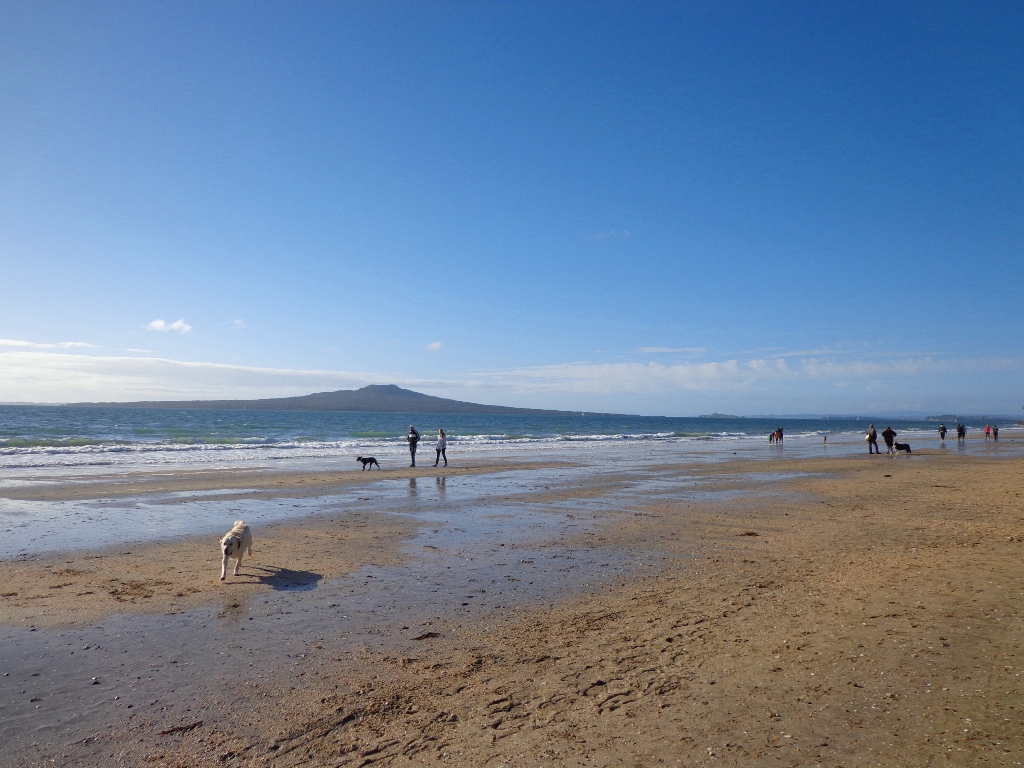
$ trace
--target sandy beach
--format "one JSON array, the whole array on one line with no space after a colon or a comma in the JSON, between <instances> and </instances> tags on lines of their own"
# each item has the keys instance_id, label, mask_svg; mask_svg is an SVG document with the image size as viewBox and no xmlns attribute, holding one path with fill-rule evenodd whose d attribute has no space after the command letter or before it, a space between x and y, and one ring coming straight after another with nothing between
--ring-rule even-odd
<instances>
[{"instance_id":1,"label":"sandy beach","mask_svg":"<svg viewBox=\"0 0 1024 768\"><path fill-rule=\"evenodd\" d=\"M1016 765L1024 762L1021 618L1024 601L1024 507L1020 482L1024 460L1012 454L981 456L933 452L908 458L853 456L631 466L581 474L551 462L497 473L494 467L344 478L365 493L365 508L328 509L256 530L256 546L238 578L217 582L218 552L208 536L10 559L0 563L3 676L4 765L162 766L435 765L483 766L820 765ZM328 494L335 481L327 477L263 474L258 478L176 477L172 491L245 489L284 496ZM70 493L109 495L111 486L5 489L7 498L57 501ZM166 478L120 487L132 493L167 493ZM372 488L403 490L375 500Z\"/></svg>"}]
</instances>

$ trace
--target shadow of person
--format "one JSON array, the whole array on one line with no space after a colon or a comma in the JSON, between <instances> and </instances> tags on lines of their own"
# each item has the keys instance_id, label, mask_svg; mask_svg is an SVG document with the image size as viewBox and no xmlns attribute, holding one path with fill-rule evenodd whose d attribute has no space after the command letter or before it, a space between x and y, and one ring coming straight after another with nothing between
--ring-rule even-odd
<instances>
[{"instance_id":1,"label":"shadow of person","mask_svg":"<svg viewBox=\"0 0 1024 768\"><path fill-rule=\"evenodd\" d=\"M323 577L319 574L307 571L300 571L272 566L252 569L263 572L257 575L257 582L277 591L310 591L316 588Z\"/></svg>"},{"instance_id":2,"label":"shadow of person","mask_svg":"<svg viewBox=\"0 0 1024 768\"><path fill-rule=\"evenodd\" d=\"M413 498L417 496L417 487L416 478L409 478L409 484L408 497Z\"/></svg>"}]
</instances>

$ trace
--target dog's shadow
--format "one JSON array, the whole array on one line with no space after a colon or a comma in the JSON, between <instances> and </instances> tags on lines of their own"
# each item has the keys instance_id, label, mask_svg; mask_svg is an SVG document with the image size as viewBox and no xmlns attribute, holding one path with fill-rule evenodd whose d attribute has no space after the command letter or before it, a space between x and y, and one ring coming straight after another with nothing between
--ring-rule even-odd
<instances>
[{"instance_id":1,"label":"dog's shadow","mask_svg":"<svg viewBox=\"0 0 1024 768\"><path fill-rule=\"evenodd\" d=\"M322 575L307 571L300 571L272 566L267 567L259 566L251 570L262 572L256 576L257 582L277 591L313 591L322 579Z\"/></svg>"}]
</instances>

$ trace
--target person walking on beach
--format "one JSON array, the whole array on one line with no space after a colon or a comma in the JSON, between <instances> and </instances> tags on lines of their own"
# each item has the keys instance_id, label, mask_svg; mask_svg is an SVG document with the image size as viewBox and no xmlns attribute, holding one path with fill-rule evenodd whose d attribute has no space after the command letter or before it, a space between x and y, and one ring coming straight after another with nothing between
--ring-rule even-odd
<instances>
[{"instance_id":1,"label":"person walking on beach","mask_svg":"<svg viewBox=\"0 0 1024 768\"><path fill-rule=\"evenodd\" d=\"M891 429L891 427L887 425L885 429L882 433L882 436L887 447L887 454L891 454L894 453L893 448L894 439L897 433Z\"/></svg>"},{"instance_id":2,"label":"person walking on beach","mask_svg":"<svg viewBox=\"0 0 1024 768\"><path fill-rule=\"evenodd\" d=\"M438 439L436 443L436 457L434 467L438 467L438 463L443 456L444 459L444 466L447 467L446 448L447 441L446 440L446 436L444 430L439 428L438 433Z\"/></svg>"},{"instance_id":3,"label":"person walking on beach","mask_svg":"<svg viewBox=\"0 0 1024 768\"><path fill-rule=\"evenodd\" d=\"M966 431L966 427L963 425L958 423L956 428L958 443L965 441Z\"/></svg>"},{"instance_id":4,"label":"person walking on beach","mask_svg":"<svg viewBox=\"0 0 1024 768\"><path fill-rule=\"evenodd\" d=\"M946 427L941 423L938 431L941 441L944 441L947 431Z\"/></svg>"},{"instance_id":5,"label":"person walking on beach","mask_svg":"<svg viewBox=\"0 0 1024 768\"><path fill-rule=\"evenodd\" d=\"M411 467L415 467L416 449L420 436L412 424L410 425L407 437L411 458Z\"/></svg>"},{"instance_id":6,"label":"person walking on beach","mask_svg":"<svg viewBox=\"0 0 1024 768\"><path fill-rule=\"evenodd\" d=\"M993 440L998 440L998 436L999 430L998 426L994 425L992 427L992 432Z\"/></svg>"},{"instance_id":7,"label":"person walking on beach","mask_svg":"<svg viewBox=\"0 0 1024 768\"><path fill-rule=\"evenodd\" d=\"M866 437L869 447L869 455L873 453L880 454L880 451L877 444L877 438L878 436L873 424L870 424Z\"/></svg>"},{"instance_id":8,"label":"person walking on beach","mask_svg":"<svg viewBox=\"0 0 1024 768\"><path fill-rule=\"evenodd\" d=\"M987 440L989 440L991 436L991 426L987 424L986 425L984 431L986 441Z\"/></svg>"}]
</instances>

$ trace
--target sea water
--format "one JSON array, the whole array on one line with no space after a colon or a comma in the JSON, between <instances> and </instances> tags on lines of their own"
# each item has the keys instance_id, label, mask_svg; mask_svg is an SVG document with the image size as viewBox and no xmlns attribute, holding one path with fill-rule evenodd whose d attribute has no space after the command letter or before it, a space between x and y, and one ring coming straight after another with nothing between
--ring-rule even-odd
<instances>
[{"instance_id":1,"label":"sea water","mask_svg":"<svg viewBox=\"0 0 1024 768\"><path fill-rule=\"evenodd\" d=\"M56 406L0 406L0 470L105 467L109 470L145 466L275 465L370 455L395 458L407 452L406 434L411 423L422 433L421 452L433 458L433 444L438 427L447 432L450 456L518 454L541 456L566 451L577 455L601 447L675 446L714 452L767 444L767 434L782 426L789 444L820 445L826 435L833 442L850 442L864 435L870 420L847 418L799 418L659 417L576 414L516 415L103 408ZM879 432L888 423L905 439L935 439L936 422L874 419ZM982 425L968 424L975 436Z\"/></svg>"}]
</instances>

